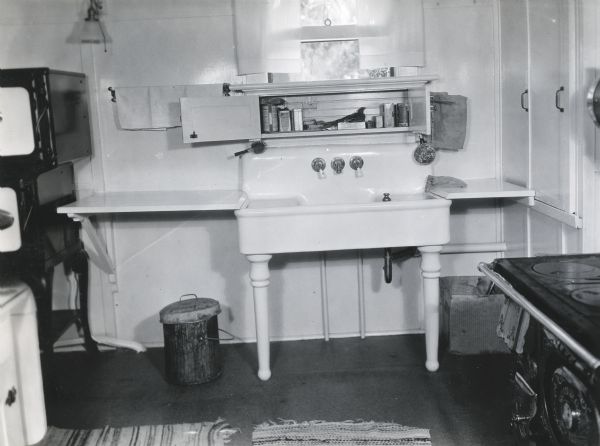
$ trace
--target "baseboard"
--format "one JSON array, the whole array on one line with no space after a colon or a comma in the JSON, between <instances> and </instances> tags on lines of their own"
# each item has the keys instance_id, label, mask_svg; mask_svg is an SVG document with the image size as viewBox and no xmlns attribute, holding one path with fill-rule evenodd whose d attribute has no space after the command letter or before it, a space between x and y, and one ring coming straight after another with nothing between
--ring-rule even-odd
<instances>
[{"instance_id":1,"label":"baseboard","mask_svg":"<svg viewBox=\"0 0 600 446\"><path fill-rule=\"evenodd\" d=\"M55 344L56 353L62 352L84 351L81 338L65 341L60 341ZM395 330L371 332L366 334L366 337L374 337L417 334L424 334L424 329L409 329L407 330ZM315 335L297 336L272 337L270 342L283 342L309 340L323 340L323 334L313 334ZM256 343L256 338L237 338L233 340L222 340L221 344L233 344ZM357 332L350 332L346 333L340 333L330 334L330 339L338 339L358 337L361 335ZM164 347L164 342L141 342L147 348L160 348ZM114 350L114 348L102 345L98 345L101 351L107 351Z\"/></svg>"}]
</instances>

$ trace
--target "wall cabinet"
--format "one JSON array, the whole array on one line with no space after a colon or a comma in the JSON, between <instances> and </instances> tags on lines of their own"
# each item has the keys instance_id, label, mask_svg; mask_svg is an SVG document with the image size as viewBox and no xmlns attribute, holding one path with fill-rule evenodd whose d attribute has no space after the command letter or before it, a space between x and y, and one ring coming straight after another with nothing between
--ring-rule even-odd
<instances>
[{"instance_id":1,"label":"wall cabinet","mask_svg":"<svg viewBox=\"0 0 600 446\"><path fill-rule=\"evenodd\" d=\"M295 82L276 84L251 84L230 86L232 95L214 98L181 98L181 110L183 137L184 143L300 137L408 132L429 134L431 130L429 84L437 76L411 76L402 77L312 82ZM348 123L337 123L340 119L359 111L365 116ZM390 122L385 115L386 106L392 114L396 105L397 112ZM288 112L290 123L281 119L281 111ZM399 119L399 106L403 109L403 119ZM382 121L380 127L376 121Z\"/></svg>"},{"instance_id":2,"label":"wall cabinet","mask_svg":"<svg viewBox=\"0 0 600 446\"><path fill-rule=\"evenodd\" d=\"M576 201L574 184L576 174L569 137L570 107L569 103L571 79L569 54L574 42L570 25L570 3L566 0L503 0L500 4L501 35L502 97L502 142L504 179L527 186L536 190L536 200L566 213L574 214Z\"/></svg>"},{"instance_id":3,"label":"wall cabinet","mask_svg":"<svg viewBox=\"0 0 600 446\"><path fill-rule=\"evenodd\" d=\"M522 0L506 0L499 2L501 26L501 97L502 111L501 120L502 156L504 179L523 186L530 186L529 116L529 74L527 24L527 9L526 2Z\"/></svg>"},{"instance_id":4,"label":"wall cabinet","mask_svg":"<svg viewBox=\"0 0 600 446\"><path fill-rule=\"evenodd\" d=\"M564 211L571 212L570 181L570 151L568 135L571 110L569 103L569 71L568 51L569 45L568 22L569 17L567 0L528 0L529 44L529 93L531 140L532 184L538 195L539 200Z\"/></svg>"}]
</instances>

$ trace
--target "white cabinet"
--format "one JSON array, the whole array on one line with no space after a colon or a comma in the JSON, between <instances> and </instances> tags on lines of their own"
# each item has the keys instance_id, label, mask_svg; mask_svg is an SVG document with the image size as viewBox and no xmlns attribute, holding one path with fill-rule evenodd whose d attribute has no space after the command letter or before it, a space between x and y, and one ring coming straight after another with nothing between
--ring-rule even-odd
<instances>
[{"instance_id":1,"label":"white cabinet","mask_svg":"<svg viewBox=\"0 0 600 446\"><path fill-rule=\"evenodd\" d=\"M539 200L564 211L571 211L569 187L570 181L568 122L570 112L568 104L569 95L568 48L569 43L568 24L568 0L528 0L529 14L529 51L530 57L529 70L530 86L529 90L531 139L532 185L536 190Z\"/></svg>"},{"instance_id":2,"label":"white cabinet","mask_svg":"<svg viewBox=\"0 0 600 446\"><path fill-rule=\"evenodd\" d=\"M0 444L13 445L25 445L25 435L23 427L21 401L17 398L22 390L18 384L16 364L14 356L13 340L11 323L9 314L0 313L0 422Z\"/></svg>"},{"instance_id":3,"label":"white cabinet","mask_svg":"<svg viewBox=\"0 0 600 446\"><path fill-rule=\"evenodd\" d=\"M501 75L502 89L501 93L502 115L502 125L501 130L504 179L522 186L529 186L529 126L528 119L529 101L527 27L527 11L526 2L522 0L504 0L499 3L501 18Z\"/></svg>"},{"instance_id":4,"label":"white cabinet","mask_svg":"<svg viewBox=\"0 0 600 446\"><path fill-rule=\"evenodd\" d=\"M501 16L502 112L502 135L503 175L506 180L536 189L536 200L565 213L573 213L576 199L574 195L575 169L569 137L570 106L570 74L569 51L574 43L569 25L571 4L566 0L504 0L499 3Z\"/></svg>"},{"instance_id":5,"label":"white cabinet","mask_svg":"<svg viewBox=\"0 0 600 446\"><path fill-rule=\"evenodd\" d=\"M0 287L0 445L31 445L40 442L46 433L46 419L39 349L35 301L32 291L24 283L4 281Z\"/></svg>"},{"instance_id":6,"label":"white cabinet","mask_svg":"<svg viewBox=\"0 0 600 446\"><path fill-rule=\"evenodd\" d=\"M431 129L429 83L438 78L434 76L407 76L401 77L311 82L295 82L276 84L251 84L230 86L233 95L213 98L181 98L181 108L183 139L185 143L234 140L271 139L279 138L410 132L429 134ZM301 122L296 121L296 126L266 126L266 105L277 104L272 110L287 109L292 116L294 111L299 112ZM402 120L392 118L392 123L378 128L375 123L377 115L384 119L384 106L393 107L400 104L404 114ZM334 123L339 119L359 111L365 115L358 121L345 126ZM279 119L276 114L272 119Z\"/></svg>"}]
</instances>

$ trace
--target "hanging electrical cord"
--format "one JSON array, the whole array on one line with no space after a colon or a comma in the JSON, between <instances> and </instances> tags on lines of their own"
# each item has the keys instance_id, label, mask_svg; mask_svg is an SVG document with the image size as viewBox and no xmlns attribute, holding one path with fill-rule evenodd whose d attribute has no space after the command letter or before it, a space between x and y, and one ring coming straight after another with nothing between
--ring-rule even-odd
<instances>
[{"instance_id":1,"label":"hanging electrical cord","mask_svg":"<svg viewBox=\"0 0 600 446\"><path fill-rule=\"evenodd\" d=\"M87 16L84 20L88 23L96 23L102 38L102 42L104 46L104 52L107 52L107 36L104 29L102 22L100 20L100 15L102 8L103 10L102 0L90 0L89 6L87 10ZM90 40L83 37L82 42L86 43L88 42L95 43L99 42L94 38Z\"/></svg>"}]
</instances>

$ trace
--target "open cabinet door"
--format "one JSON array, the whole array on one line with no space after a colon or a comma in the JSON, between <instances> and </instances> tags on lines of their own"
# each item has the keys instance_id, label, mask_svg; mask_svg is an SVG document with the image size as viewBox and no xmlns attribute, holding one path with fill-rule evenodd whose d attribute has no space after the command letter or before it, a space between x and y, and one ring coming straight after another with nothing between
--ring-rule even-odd
<instances>
[{"instance_id":1,"label":"open cabinet door","mask_svg":"<svg viewBox=\"0 0 600 446\"><path fill-rule=\"evenodd\" d=\"M247 96L197 97L187 97L181 98L181 117L184 143L188 143L241 140L260 139L261 135L259 97L254 95Z\"/></svg>"},{"instance_id":2,"label":"open cabinet door","mask_svg":"<svg viewBox=\"0 0 600 446\"><path fill-rule=\"evenodd\" d=\"M536 199L550 206L571 214L575 213L575 195L572 185L575 181L571 158L571 148L569 138L569 125L572 113L569 106L569 48L571 31L569 27L569 2L564 0L528 0L529 13L530 77L529 93L530 97L530 111L529 111L531 139L532 186L536 192Z\"/></svg>"}]
</instances>

